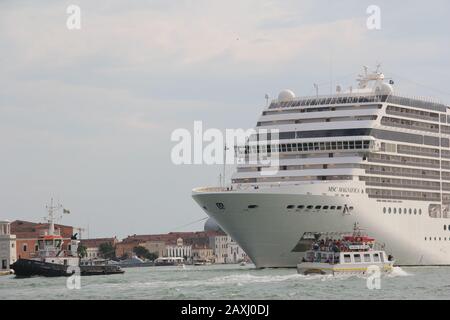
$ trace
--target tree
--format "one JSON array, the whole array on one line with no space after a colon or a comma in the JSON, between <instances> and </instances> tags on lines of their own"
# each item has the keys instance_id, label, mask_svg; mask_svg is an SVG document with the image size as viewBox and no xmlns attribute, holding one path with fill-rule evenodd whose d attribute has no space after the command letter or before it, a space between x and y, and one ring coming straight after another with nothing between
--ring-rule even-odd
<instances>
[{"instance_id":1,"label":"tree","mask_svg":"<svg viewBox=\"0 0 450 320\"><path fill-rule=\"evenodd\" d=\"M111 243L107 242L108 243L103 243L99 245L99 251L101 256L106 259L114 259L115 257L115 249L113 245Z\"/></svg>"},{"instance_id":2,"label":"tree","mask_svg":"<svg viewBox=\"0 0 450 320\"><path fill-rule=\"evenodd\" d=\"M157 253L149 252L148 249L142 246L138 246L133 248L133 251L138 257L147 259L148 260L154 260L159 257Z\"/></svg>"},{"instance_id":3,"label":"tree","mask_svg":"<svg viewBox=\"0 0 450 320\"><path fill-rule=\"evenodd\" d=\"M137 246L133 248L133 252L140 258L145 258L145 257L149 252L145 247L141 246Z\"/></svg>"},{"instance_id":4,"label":"tree","mask_svg":"<svg viewBox=\"0 0 450 320\"><path fill-rule=\"evenodd\" d=\"M77 249L77 252L80 258L83 258L87 256L87 247L83 245L80 244Z\"/></svg>"},{"instance_id":5,"label":"tree","mask_svg":"<svg viewBox=\"0 0 450 320\"><path fill-rule=\"evenodd\" d=\"M146 259L153 261L157 259L158 258L158 254L154 252L150 252L146 255Z\"/></svg>"}]
</instances>

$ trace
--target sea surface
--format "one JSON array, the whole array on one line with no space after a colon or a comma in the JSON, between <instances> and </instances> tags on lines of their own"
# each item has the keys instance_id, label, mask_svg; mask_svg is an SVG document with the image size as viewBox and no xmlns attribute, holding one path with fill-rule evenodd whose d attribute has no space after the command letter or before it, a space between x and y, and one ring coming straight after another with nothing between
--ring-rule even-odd
<instances>
[{"instance_id":1,"label":"sea surface","mask_svg":"<svg viewBox=\"0 0 450 320\"><path fill-rule=\"evenodd\" d=\"M237 265L213 265L207 266L161 267L126 268L124 275L93 276L81 277L81 289L68 289L66 284L67 278L38 278L17 279L13 276L0 276L0 300L7 299L219 299L349 299L450 299L450 267L440 267L395 268L392 274L382 276L380 280L380 289L368 290L367 285L367 276L306 276L297 274L296 269L257 269L252 265L243 266Z\"/></svg>"}]
</instances>

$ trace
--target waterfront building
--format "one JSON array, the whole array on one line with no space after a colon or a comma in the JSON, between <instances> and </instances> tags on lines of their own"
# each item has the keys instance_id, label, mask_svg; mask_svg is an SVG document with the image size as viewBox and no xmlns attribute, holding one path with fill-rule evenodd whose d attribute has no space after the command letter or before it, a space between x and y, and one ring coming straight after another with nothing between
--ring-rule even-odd
<instances>
[{"instance_id":1,"label":"waterfront building","mask_svg":"<svg viewBox=\"0 0 450 320\"><path fill-rule=\"evenodd\" d=\"M197 246L197 245L192 247L192 259L194 263L197 262L208 262L213 263L215 262L215 258L214 251L213 249L207 246Z\"/></svg>"},{"instance_id":2,"label":"waterfront building","mask_svg":"<svg viewBox=\"0 0 450 320\"><path fill-rule=\"evenodd\" d=\"M249 259L247 255L244 251L232 238L228 236L227 250L226 259L225 257L226 263L231 263L231 264L235 263L239 263L244 261L248 263Z\"/></svg>"},{"instance_id":3,"label":"waterfront building","mask_svg":"<svg viewBox=\"0 0 450 320\"><path fill-rule=\"evenodd\" d=\"M166 246L165 257L172 258L182 258L187 262L191 262L192 260L192 245L185 245L182 238L178 238L175 244L170 244Z\"/></svg>"},{"instance_id":4,"label":"waterfront building","mask_svg":"<svg viewBox=\"0 0 450 320\"><path fill-rule=\"evenodd\" d=\"M166 243L163 241L153 240L155 241L149 240L148 241L142 242L138 245L145 248L151 253L155 254L159 257L163 257L166 250Z\"/></svg>"},{"instance_id":5,"label":"waterfront building","mask_svg":"<svg viewBox=\"0 0 450 320\"><path fill-rule=\"evenodd\" d=\"M11 223L5 219L4 221L0 221L0 272L6 272L10 270L10 265L14 263L17 259L16 250L16 236L11 233Z\"/></svg>"},{"instance_id":6,"label":"waterfront building","mask_svg":"<svg viewBox=\"0 0 450 320\"><path fill-rule=\"evenodd\" d=\"M113 238L101 238L85 239L81 239L79 244L85 247L86 247L86 257L84 258L91 259L103 258L99 247L103 244L109 244L115 251L116 244L118 243L118 239L115 237L111 237Z\"/></svg>"}]
</instances>

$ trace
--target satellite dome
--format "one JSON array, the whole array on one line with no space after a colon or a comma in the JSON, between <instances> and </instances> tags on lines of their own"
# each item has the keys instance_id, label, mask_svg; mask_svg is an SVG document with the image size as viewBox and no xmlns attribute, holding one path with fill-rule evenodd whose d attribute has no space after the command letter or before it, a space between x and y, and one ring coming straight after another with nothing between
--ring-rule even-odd
<instances>
[{"instance_id":1,"label":"satellite dome","mask_svg":"<svg viewBox=\"0 0 450 320\"><path fill-rule=\"evenodd\" d=\"M375 87L375 92L379 94L385 95L389 95L393 93L394 91L393 86L387 83L380 83L382 84L377 84Z\"/></svg>"},{"instance_id":2,"label":"satellite dome","mask_svg":"<svg viewBox=\"0 0 450 320\"><path fill-rule=\"evenodd\" d=\"M204 230L205 232L210 231L222 231L222 229L221 228L213 218L208 218L204 225Z\"/></svg>"},{"instance_id":3,"label":"satellite dome","mask_svg":"<svg viewBox=\"0 0 450 320\"><path fill-rule=\"evenodd\" d=\"M290 90L286 89L282 91L281 91L278 96L278 101L281 102L290 101L294 99L295 97L295 93Z\"/></svg>"}]
</instances>

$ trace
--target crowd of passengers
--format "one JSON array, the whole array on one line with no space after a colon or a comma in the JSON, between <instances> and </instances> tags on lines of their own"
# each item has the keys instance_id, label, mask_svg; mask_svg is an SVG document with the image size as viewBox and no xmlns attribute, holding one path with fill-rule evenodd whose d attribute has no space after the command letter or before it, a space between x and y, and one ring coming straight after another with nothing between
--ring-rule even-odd
<instances>
[{"instance_id":1,"label":"crowd of passengers","mask_svg":"<svg viewBox=\"0 0 450 320\"><path fill-rule=\"evenodd\" d=\"M311 250L316 251L328 252L332 252L339 253L337 252L359 251L368 251L363 249L357 250L351 250L350 251L349 246L353 244L347 241L339 240L337 240L326 238L312 244ZM362 243L356 243L355 244L359 245Z\"/></svg>"},{"instance_id":2,"label":"crowd of passengers","mask_svg":"<svg viewBox=\"0 0 450 320\"><path fill-rule=\"evenodd\" d=\"M367 249L354 250L350 250L349 246L357 243L351 243L347 241L330 239L331 238L327 238L316 242L312 244L311 250L317 252L323 252L334 253L333 255L329 254L325 255L317 255L313 254L309 255L305 258L302 259L302 262L322 262L331 264L335 264L339 263L339 252L360 251L367 251ZM356 244L361 244L360 242Z\"/></svg>"}]
</instances>

